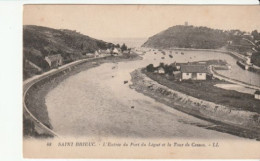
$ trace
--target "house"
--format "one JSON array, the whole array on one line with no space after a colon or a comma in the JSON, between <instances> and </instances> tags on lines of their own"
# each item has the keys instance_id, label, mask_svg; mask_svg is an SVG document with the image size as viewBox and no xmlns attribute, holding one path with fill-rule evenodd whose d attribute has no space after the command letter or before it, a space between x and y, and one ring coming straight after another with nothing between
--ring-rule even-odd
<instances>
[{"instance_id":1,"label":"house","mask_svg":"<svg viewBox=\"0 0 260 161\"><path fill-rule=\"evenodd\" d=\"M258 89L254 94L254 98L257 99L259 99L260 101L260 91Z\"/></svg>"},{"instance_id":2,"label":"house","mask_svg":"<svg viewBox=\"0 0 260 161\"><path fill-rule=\"evenodd\" d=\"M226 42L229 44L230 45L234 42L230 40Z\"/></svg>"},{"instance_id":3,"label":"house","mask_svg":"<svg viewBox=\"0 0 260 161\"><path fill-rule=\"evenodd\" d=\"M160 74L164 74L165 72L164 68L163 67L159 67L158 70L159 75Z\"/></svg>"},{"instance_id":4,"label":"house","mask_svg":"<svg viewBox=\"0 0 260 161\"><path fill-rule=\"evenodd\" d=\"M121 53L121 49L119 48L114 48L112 52L114 54L119 55Z\"/></svg>"},{"instance_id":5,"label":"house","mask_svg":"<svg viewBox=\"0 0 260 161\"><path fill-rule=\"evenodd\" d=\"M165 72L164 68L162 67L157 67L154 69L154 73L164 74Z\"/></svg>"},{"instance_id":6,"label":"house","mask_svg":"<svg viewBox=\"0 0 260 161\"><path fill-rule=\"evenodd\" d=\"M62 65L63 63L63 59L60 54L57 54L55 55L46 56L45 59L48 64L49 64L50 68L54 68Z\"/></svg>"},{"instance_id":7,"label":"house","mask_svg":"<svg viewBox=\"0 0 260 161\"><path fill-rule=\"evenodd\" d=\"M107 49L105 53L107 54L111 54L111 49Z\"/></svg>"},{"instance_id":8,"label":"house","mask_svg":"<svg viewBox=\"0 0 260 161\"><path fill-rule=\"evenodd\" d=\"M94 54L92 53L87 53L84 55L88 58L93 58L94 56Z\"/></svg>"},{"instance_id":9,"label":"house","mask_svg":"<svg viewBox=\"0 0 260 161\"><path fill-rule=\"evenodd\" d=\"M171 63L170 66L174 67L178 70L180 70L180 68L181 64L184 64L182 63L178 63L174 62L175 63Z\"/></svg>"},{"instance_id":10,"label":"house","mask_svg":"<svg viewBox=\"0 0 260 161\"><path fill-rule=\"evenodd\" d=\"M246 56L246 63L247 65L251 65L251 57L250 56Z\"/></svg>"},{"instance_id":11,"label":"house","mask_svg":"<svg viewBox=\"0 0 260 161\"><path fill-rule=\"evenodd\" d=\"M208 72L207 66L205 65L195 64L197 65L191 64L183 64L183 66L182 64L180 68L181 74L181 79L184 80L190 80L188 79L195 80L206 80L206 76Z\"/></svg>"},{"instance_id":12,"label":"house","mask_svg":"<svg viewBox=\"0 0 260 161\"><path fill-rule=\"evenodd\" d=\"M100 52L102 51L98 50L100 51L95 51L94 56L96 58L100 56Z\"/></svg>"},{"instance_id":13,"label":"house","mask_svg":"<svg viewBox=\"0 0 260 161\"><path fill-rule=\"evenodd\" d=\"M117 48L114 48L112 52L114 53L112 54L119 54L119 52Z\"/></svg>"},{"instance_id":14,"label":"house","mask_svg":"<svg viewBox=\"0 0 260 161\"><path fill-rule=\"evenodd\" d=\"M246 52L246 56L250 56L251 58L253 50L252 52Z\"/></svg>"}]
</instances>

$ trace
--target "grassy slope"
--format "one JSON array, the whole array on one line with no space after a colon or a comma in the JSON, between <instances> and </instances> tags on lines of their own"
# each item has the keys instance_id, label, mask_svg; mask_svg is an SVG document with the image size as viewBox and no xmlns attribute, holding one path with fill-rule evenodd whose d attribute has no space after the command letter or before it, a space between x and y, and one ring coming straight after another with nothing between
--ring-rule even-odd
<instances>
[{"instance_id":1,"label":"grassy slope","mask_svg":"<svg viewBox=\"0 0 260 161\"><path fill-rule=\"evenodd\" d=\"M50 28L37 26L33 26L29 25L30 26L24 26L23 31L23 46L24 66L23 71L24 75L24 79L40 73L27 63L24 60L28 60L38 66L44 71L49 70L48 64L44 61L44 57L48 55L60 54L63 58L65 63L66 63L82 58L84 53L93 52L98 49L102 48L106 48L106 43L103 41L95 39L79 33L75 31L67 30L58 30Z\"/></svg>"}]
</instances>

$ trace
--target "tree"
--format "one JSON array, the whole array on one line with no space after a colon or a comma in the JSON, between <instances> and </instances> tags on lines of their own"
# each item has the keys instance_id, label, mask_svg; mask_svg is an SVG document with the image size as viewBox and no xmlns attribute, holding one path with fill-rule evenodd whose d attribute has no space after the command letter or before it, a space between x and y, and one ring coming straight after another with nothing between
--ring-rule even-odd
<instances>
[{"instance_id":1,"label":"tree","mask_svg":"<svg viewBox=\"0 0 260 161\"><path fill-rule=\"evenodd\" d=\"M146 68L147 71L149 72L153 72L154 71L154 67L153 64L149 64Z\"/></svg>"},{"instance_id":2,"label":"tree","mask_svg":"<svg viewBox=\"0 0 260 161\"><path fill-rule=\"evenodd\" d=\"M110 43L107 44L107 49L109 49L114 48L114 44Z\"/></svg>"},{"instance_id":3,"label":"tree","mask_svg":"<svg viewBox=\"0 0 260 161\"><path fill-rule=\"evenodd\" d=\"M174 70L174 67L171 65L165 65L164 69L166 74L172 74Z\"/></svg>"},{"instance_id":4,"label":"tree","mask_svg":"<svg viewBox=\"0 0 260 161\"><path fill-rule=\"evenodd\" d=\"M120 48L120 45L118 44L115 45L116 48Z\"/></svg>"},{"instance_id":5,"label":"tree","mask_svg":"<svg viewBox=\"0 0 260 161\"><path fill-rule=\"evenodd\" d=\"M260 36L257 30L254 30L254 32L253 30L251 34L255 40L258 40L260 37Z\"/></svg>"},{"instance_id":6,"label":"tree","mask_svg":"<svg viewBox=\"0 0 260 161\"><path fill-rule=\"evenodd\" d=\"M127 50L127 47L124 42L122 46L121 47L122 52L123 51Z\"/></svg>"},{"instance_id":7,"label":"tree","mask_svg":"<svg viewBox=\"0 0 260 161\"><path fill-rule=\"evenodd\" d=\"M162 62L160 62L159 67L165 68L164 67L164 63Z\"/></svg>"}]
</instances>

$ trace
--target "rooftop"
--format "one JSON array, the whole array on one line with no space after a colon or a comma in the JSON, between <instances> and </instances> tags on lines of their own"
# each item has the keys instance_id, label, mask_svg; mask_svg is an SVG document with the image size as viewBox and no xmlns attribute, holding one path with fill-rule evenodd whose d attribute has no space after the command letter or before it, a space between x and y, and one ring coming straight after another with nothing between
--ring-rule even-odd
<instances>
[{"instance_id":1,"label":"rooftop","mask_svg":"<svg viewBox=\"0 0 260 161\"><path fill-rule=\"evenodd\" d=\"M52 61L53 61L57 60L62 59L62 58L60 54L55 54L57 55L51 55L44 57L47 58Z\"/></svg>"},{"instance_id":2,"label":"rooftop","mask_svg":"<svg viewBox=\"0 0 260 161\"><path fill-rule=\"evenodd\" d=\"M208 73L208 69L206 65L190 65L186 64L188 65L181 65L181 72L188 73Z\"/></svg>"}]
</instances>

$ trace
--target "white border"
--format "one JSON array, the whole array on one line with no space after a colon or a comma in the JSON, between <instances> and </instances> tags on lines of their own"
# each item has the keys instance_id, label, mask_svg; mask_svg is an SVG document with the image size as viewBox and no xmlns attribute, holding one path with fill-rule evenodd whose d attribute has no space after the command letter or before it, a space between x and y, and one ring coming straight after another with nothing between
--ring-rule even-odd
<instances>
[{"instance_id":1,"label":"white border","mask_svg":"<svg viewBox=\"0 0 260 161\"><path fill-rule=\"evenodd\" d=\"M209 4L214 5L218 4L239 5L248 5L259 4L258 0L185 0L187 1L179 0L121 0L121 3L117 0L43 0L39 0L7 1L0 1L0 48L1 46L0 55L0 125L0 136L1 140L0 145L0 160L6 161L29 160L31 159L23 159L22 154L22 83L22 10L23 4L198 4ZM67 159L58 159L61 160L69 160ZM43 161L48 159L42 159ZM52 158L47 160L53 160ZM82 160L81 158L76 160Z\"/></svg>"},{"instance_id":2,"label":"white border","mask_svg":"<svg viewBox=\"0 0 260 161\"><path fill-rule=\"evenodd\" d=\"M204 4L217 5L224 4L229 5L227 4L234 5L244 5L249 4L247 5L259 4L259 1L255 0L23 0L22 2L25 4L40 4L38 3L45 4L62 4L66 3L73 4L185 4L189 5L193 4L197 5Z\"/></svg>"}]
</instances>

